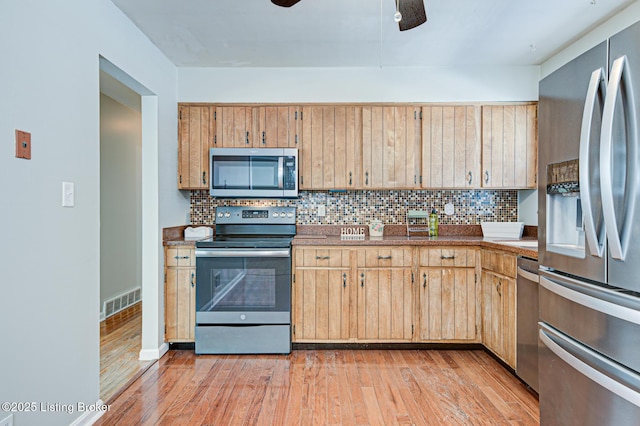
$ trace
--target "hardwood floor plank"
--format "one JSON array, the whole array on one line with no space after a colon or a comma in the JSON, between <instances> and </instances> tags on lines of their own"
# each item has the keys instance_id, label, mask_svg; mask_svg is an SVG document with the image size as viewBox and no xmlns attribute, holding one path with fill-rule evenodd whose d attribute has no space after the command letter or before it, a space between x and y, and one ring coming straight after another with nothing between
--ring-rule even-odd
<instances>
[{"instance_id":1,"label":"hardwood floor plank","mask_svg":"<svg viewBox=\"0 0 640 426\"><path fill-rule=\"evenodd\" d=\"M288 355L196 355L191 351L170 351L114 400L110 410L95 424L100 425L126 424L191 425L440 425L539 425L538 401L519 381L484 351L368 350L297 350Z\"/></svg>"}]
</instances>

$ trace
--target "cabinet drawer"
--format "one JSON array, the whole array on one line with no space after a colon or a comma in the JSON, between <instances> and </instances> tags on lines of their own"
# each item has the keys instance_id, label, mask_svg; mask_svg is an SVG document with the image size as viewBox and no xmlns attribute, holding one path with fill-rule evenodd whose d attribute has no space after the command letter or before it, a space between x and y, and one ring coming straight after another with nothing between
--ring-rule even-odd
<instances>
[{"instance_id":1,"label":"cabinet drawer","mask_svg":"<svg viewBox=\"0 0 640 426\"><path fill-rule=\"evenodd\" d=\"M295 267L331 267L340 268L349 267L350 263L350 250L348 249L333 248L329 247L325 248L296 248L294 250Z\"/></svg>"},{"instance_id":2,"label":"cabinet drawer","mask_svg":"<svg viewBox=\"0 0 640 426\"><path fill-rule=\"evenodd\" d=\"M460 248L421 248L419 252L419 261L420 266L469 267L475 267L476 263L476 249Z\"/></svg>"},{"instance_id":3,"label":"cabinet drawer","mask_svg":"<svg viewBox=\"0 0 640 426\"><path fill-rule=\"evenodd\" d=\"M396 248L384 247L382 248L368 247L366 248L358 248L357 257L358 257L357 266L360 268L393 267L411 267L413 264L413 251L411 248L401 247Z\"/></svg>"},{"instance_id":4,"label":"cabinet drawer","mask_svg":"<svg viewBox=\"0 0 640 426\"><path fill-rule=\"evenodd\" d=\"M195 267L195 249L191 247L184 247L180 248L166 248L166 267Z\"/></svg>"},{"instance_id":5,"label":"cabinet drawer","mask_svg":"<svg viewBox=\"0 0 640 426\"><path fill-rule=\"evenodd\" d=\"M482 250L481 259L481 265L482 269L490 271L510 277L515 278L517 273L516 262L516 255L504 253L498 251Z\"/></svg>"}]
</instances>

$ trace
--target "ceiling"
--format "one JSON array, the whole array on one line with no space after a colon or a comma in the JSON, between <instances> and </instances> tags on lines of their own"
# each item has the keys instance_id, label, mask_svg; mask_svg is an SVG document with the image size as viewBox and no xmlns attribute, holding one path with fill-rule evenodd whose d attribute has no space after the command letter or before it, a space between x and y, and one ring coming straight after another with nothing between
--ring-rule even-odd
<instances>
[{"instance_id":1,"label":"ceiling","mask_svg":"<svg viewBox=\"0 0 640 426\"><path fill-rule=\"evenodd\" d=\"M486 65L538 65L636 0L425 0L428 22L414 29L401 33L393 19L395 0L303 0L291 8L281 8L266 0L112 0L177 67L360 67Z\"/></svg>"}]
</instances>

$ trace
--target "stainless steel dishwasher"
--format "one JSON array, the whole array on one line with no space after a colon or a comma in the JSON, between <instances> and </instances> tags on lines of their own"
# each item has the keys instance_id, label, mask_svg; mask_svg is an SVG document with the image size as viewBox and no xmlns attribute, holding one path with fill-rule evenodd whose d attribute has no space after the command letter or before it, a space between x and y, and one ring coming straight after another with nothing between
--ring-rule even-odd
<instances>
[{"instance_id":1,"label":"stainless steel dishwasher","mask_svg":"<svg viewBox=\"0 0 640 426\"><path fill-rule=\"evenodd\" d=\"M518 257L517 264L517 341L516 374L534 390L538 393L538 324L539 316L538 285L539 281L538 272L538 261L524 257Z\"/></svg>"}]
</instances>

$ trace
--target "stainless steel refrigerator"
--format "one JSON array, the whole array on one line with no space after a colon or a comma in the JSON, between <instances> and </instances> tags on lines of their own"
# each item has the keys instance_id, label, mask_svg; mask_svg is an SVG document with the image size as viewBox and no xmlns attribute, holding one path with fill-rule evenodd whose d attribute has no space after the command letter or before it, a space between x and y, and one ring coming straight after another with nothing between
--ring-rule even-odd
<instances>
[{"instance_id":1,"label":"stainless steel refrigerator","mask_svg":"<svg viewBox=\"0 0 640 426\"><path fill-rule=\"evenodd\" d=\"M539 121L539 259L540 269L539 388L541 425L640 425L640 153L638 130L640 123L640 21L570 62L540 82Z\"/></svg>"}]
</instances>

